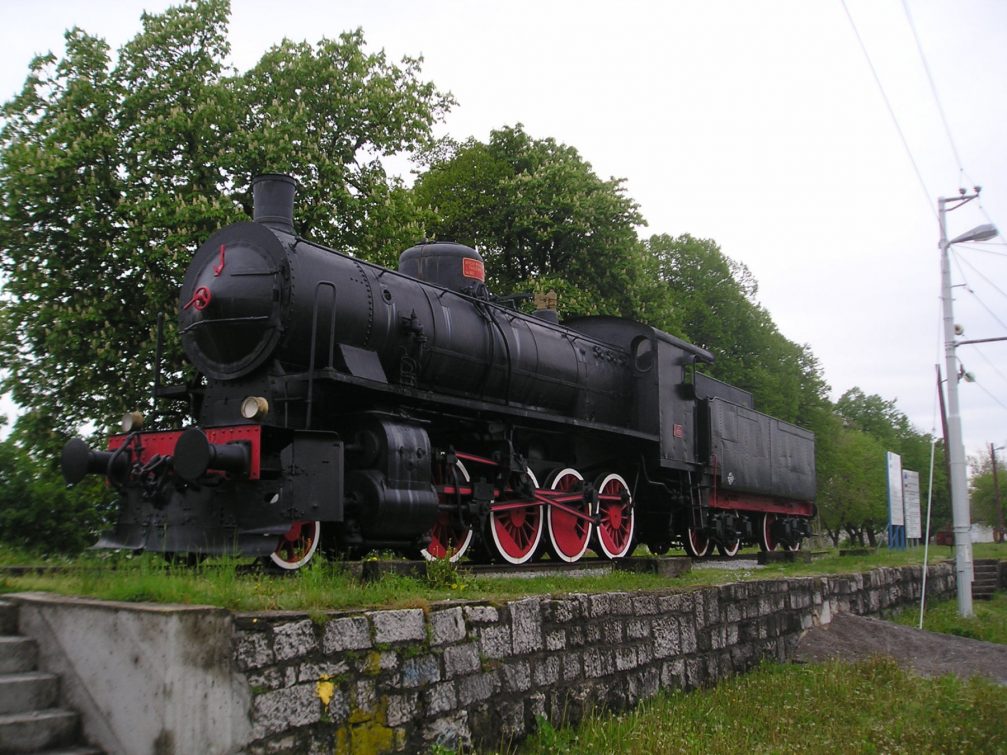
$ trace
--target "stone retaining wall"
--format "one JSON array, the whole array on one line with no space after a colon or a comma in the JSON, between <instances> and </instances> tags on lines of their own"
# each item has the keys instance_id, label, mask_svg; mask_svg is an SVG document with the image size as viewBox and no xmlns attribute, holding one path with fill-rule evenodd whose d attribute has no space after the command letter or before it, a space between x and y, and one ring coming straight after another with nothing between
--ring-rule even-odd
<instances>
[{"instance_id":1,"label":"stone retaining wall","mask_svg":"<svg viewBox=\"0 0 1007 755\"><path fill-rule=\"evenodd\" d=\"M764 658L788 660L804 628L827 623L838 611L879 616L920 599L921 572L918 567L876 569L866 574L751 582L681 591L531 597L499 605L480 603L439 603L427 608L353 612L311 617L301 614L243 614L235 616L234 661L250 685L252 733L243 751L250 753L360 751L426 751L436 743L452 748L474 744L496 747L531 733L539 716L556 723L577 721L591 708L623 709L666 688L695 688L747 670ZM953 596L955 588L953 566L946 563L930 566L927 585L928 600Z\"/></svg>"}]
</instances>

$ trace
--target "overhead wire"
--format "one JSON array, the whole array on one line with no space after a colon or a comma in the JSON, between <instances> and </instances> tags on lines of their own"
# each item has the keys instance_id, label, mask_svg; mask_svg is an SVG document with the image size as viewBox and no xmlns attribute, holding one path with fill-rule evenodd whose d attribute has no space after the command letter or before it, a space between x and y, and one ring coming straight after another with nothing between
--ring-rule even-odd
<instances>
[{"instance_id":1,"label":"overhead wire","mask_svg":"<svg viewBox=\"0 0 1007 755\"><path fill-rule=\"evenodd\" d=\"M912 166L919 184L926 198L927 205L936 217L937 212L933 205L932 199L933 195L928 188L891 103L856 24L847 6L846 0L840 0L858 43L866 60L890 116Z\"/></svg>"},{"instance_id":2,"label":"overhead wire","mask_svg":"<svg viewBox=\"0 0 1007 755\"><path fill-rule=\"evenodd\" d=\"M1007 404L1006 404L984 386L977 381L973 381L972 384L977 386L993 400L1003 408L1007 411Z\"/></svg>"},{"instance_id":3,"label":"overhead wire","mask_svg":"<svg viewBox=\"0 0 1007 755\"><path fill-rule=\"evenodd\" d=\"M921 43L908 5L907 0L902 0L903 8L925 72L942 122L950 145L960 173L964 178L969 179L969 183L973 183L964 170L963 164L949 125L932 73Z\"/></svg>"},{"instance_id":4,"label":"overhead wire","mask_svg":"<svg viewBox=\"0 0 1007 755\"><path fill-rule=\"evenodd\" d=\"M975 348L972 350L985 361L997 375L999 375L1007 383L1007 377L985 354L980 348ZM969 344L974 347L975 347L975 344Z\"/></svg>"},{"instance_id":5,"label":"overhead wire","mask_svg":"<svg viewBox=\"0 0 1007 755\"><path fill-rule=\"evenodd\" d=\"M981 278L990 286L1007 299L1007 294L1000 287L987 277L966 259L962 256L956 255L958 262L966 266Z\"/></svg>"},{"instance_id":6,"label":"overhead wire","mask_svg":"<svg viewBox=\"0 0 1007 755\"><path fill-rule=\"evenodd\" d=\"M1007 252L1003 252L990 249L985 249L981 247L968 244L960 243L955 246L958 247L990 255L1002 257L1007 257ZM1007 245L1006 241L1003 245Z\"/></svg>"},{"instance_id":7,"label":"overhead wire","mask_svg":"<svg viewBox=\"0 0 1007 755\"><path fill-rule=\"evenodd\" d=\"M960 275L963 281L965 290L969 292L994 320L1007 330L1007 325L983 300L974 290L968 282L960 263L959 255L953 253L952 259L957 267Z\"/></svg>"},{"instance_id":8,"label":"overhead wire","mask_svg":"<svg viewBox=\"0 0 1007 755\"><path fill-rule=\"evenodd\" d=\"M909 7L908 0L902 0L903 9L911 32L943 126L953 155L959 170L959 174L969 185L978 189L978 185L966 171L954 137L926 55L918 33ZM979 208L989 223L996 225L983 205L980 198L978 204ZM1007 245L1007 241L1001 239L996 242L1002 245Z\"/></svg>"}]
</instances>

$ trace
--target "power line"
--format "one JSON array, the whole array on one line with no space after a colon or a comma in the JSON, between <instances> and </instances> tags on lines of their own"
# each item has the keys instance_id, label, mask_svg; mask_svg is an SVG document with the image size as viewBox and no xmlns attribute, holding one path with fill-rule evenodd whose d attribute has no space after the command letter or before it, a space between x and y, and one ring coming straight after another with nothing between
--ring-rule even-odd
<instances>
[{"instance_id":1,"label":"power line","mask_svg":"<svg viewBox=\"0 0 1007 755\"><path fill-rule=\"evenodd\" d=\"M917 31L907 0L902 0L902 5L923 67L952 152L959 170L960 176L966 180L969 185L976 186L976 182L970 177L966 171L954 138L930 67ZM982 205L981 199L978 204L987 221L995 226L996 224ZM1007 245L1006 241L998 240L1000 244Z\"/></svg>"},{"instance_id":2,"label":"power line","mask_svg":"<svg viewBox=\"0 0 1007 755\"><path fill-rule=\"evenodd\" d=\"M969 284L963 271L960 262L959 255L953 253L952 257L957 267L965 286L965 288L987 312L998 323L1007 330L1007 323L1004 323L986 304L975 292Z\"/></svg>"},{"instance_id":3,"label":"power line","mask_svg":"<svg viewBox=\"0 0 1007 755\"><path fill-rule=\"evenodd\" d=\"M1007 299L1007 293L1006 293L967 260L963 256L959 256L957 261L967 266L978 275L989 285Z\"/></svg>"},{"instance_id":4,"label":"power line","mask_svg":"<svg viewBox=\"0 0 1007 755\"><path fill-rule=\"evenodd\" d=\"M974 348L974 352L979 356L1007 383L1007 376L978 348Z\"/></svg>"},{"instance_id":5,"label":"power line","mask_svg":"<svg viewBox=\"0 0 1007 755\"><path fill-rule=\"evenodd\" d=\"M984 248L968 244L960 243L955 246L959 248L964 248L973 251L1000 257L1007 257L1007 252L1002 252ZM1000 243L1007 245L1004 241Z\"/></svg>"},{"instance_id":6,"label":"power line","mask_svg":"<svg viewBox=\"0 0 1007 755\"><path fill-rule=\"evenodd\" d=\"M1003 408L1007 411L1007 406L997 397L982 385L979 383L974 381L972 384L977 386L982 390L992 399Z\"/></svg>"},{"instance_id":7,"label":"power line","mask_svg":"<svg viewBox=\"0 0 1007 755\"><path fill-rule=\"evenodd\" d=\"M906 0L902 0L902 5L924 69L939 113L950 145L961 175L972 182L965 172L961 158L956 145L929 66Z\"/></svg>"},{"instance_id":8,"label":"power line","mask_svg":"<svg viewBox=\"0 0 1007 755\"><path fill-rule=\"evenodd\" d=\"M937 212L932 203L933 194L929 191L903 131L882 83L853 18L848 8L845 0L841 0L842 6L852 27L853 31L870 69L891 118L913 168L919 183L926 197L927 205L936 217Z\"/></svg>"}]
</instances>

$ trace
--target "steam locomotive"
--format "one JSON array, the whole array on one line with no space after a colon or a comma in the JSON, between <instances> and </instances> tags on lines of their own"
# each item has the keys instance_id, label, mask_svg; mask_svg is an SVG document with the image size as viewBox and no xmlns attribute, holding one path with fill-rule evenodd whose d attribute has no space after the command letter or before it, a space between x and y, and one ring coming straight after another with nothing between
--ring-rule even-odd
<instances>
[{"instance_id":1,"label":"steam locomotive","mask_svg":"<svg viewBox=\"0 0 1007 755\"><path fill-rule=\"evenodd\" d=\"M295 182L285 175L266 175L253 181L253 220L221 228L197 250L181 286L177 321L184 351L200 376L186 385L154 385L157 399L186 401L196 424L180 430L144 431L140 413L130 411L104 451L73 438L63 449L61 464L70 485L90 474L104 475L119 498L118 520L98 546L198 555L232 553L262 558L282 569L298 569L322 548L350 558L376 548L455 560L465 557L520 564L547 554L556 561L577 562L590 548L606 559L627 558L639 542L659 554L678 544L692 556L735 555L743 544L799 549L815 511L814 437L809 431L756 412L750 394L705 375L696 367L713 362L710 352L646 325L614 317L580 317L560 323L554 308L527 314L487 291L483 258L472 248L450 242L422 243L403 252L396 272L298 238L293 225Z\"/></svg>"}]
</instances>

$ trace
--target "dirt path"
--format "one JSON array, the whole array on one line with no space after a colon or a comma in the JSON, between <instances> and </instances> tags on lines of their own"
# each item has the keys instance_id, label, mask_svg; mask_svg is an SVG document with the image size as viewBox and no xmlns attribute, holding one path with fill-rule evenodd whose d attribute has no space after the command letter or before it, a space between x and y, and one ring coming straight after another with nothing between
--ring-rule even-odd
<instances>
[{"instance_id":1,"label":"dirt path","mask_svg":"<svg viewBox=\"0 0 1007 755\"><path fill-rule=\"evenodd\" d=\"M890 656L904 667L920 675L930 677L953 674L963 677L984 676L1002 684L1007 684L1007 646L954 636L924 631L876 619L846 614L835 615L830 624L808 630L800 639L794 660L800 662L822 661L835 658L852 661L863 660L875 656Z\"/></svg>"}]
</instances>

